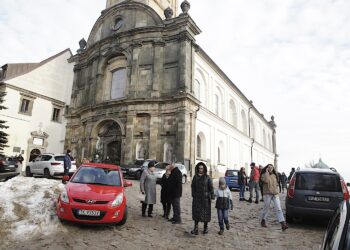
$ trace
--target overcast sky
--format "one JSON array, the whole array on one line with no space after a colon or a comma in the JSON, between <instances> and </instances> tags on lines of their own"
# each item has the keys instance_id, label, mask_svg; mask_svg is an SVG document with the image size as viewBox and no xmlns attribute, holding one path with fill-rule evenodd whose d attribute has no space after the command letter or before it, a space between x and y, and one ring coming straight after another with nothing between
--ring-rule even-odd
<instances>
[{"instance_id":1,"label":"overcast sky","mask_svg":"<svg viewBox=\"0 0 350 250\"><path fill-rule=\"evenodd\" d=\"M197 38L198 43L242 91L267 118L274 114L277 125L277 143L280 169L288 173L291 167L301 166L311 161L318 161L320 155L324 162L335 168L350 182L350 169L349 165L350 143L350 0L189 0L192 6L189 13L203 32ZM69 47L74 54L78 47L78 42L83 36L87 39L90 31L105 5L105 0L0 0L0 65L12 62L38 62Z\"/></svg>"}]
</instances>

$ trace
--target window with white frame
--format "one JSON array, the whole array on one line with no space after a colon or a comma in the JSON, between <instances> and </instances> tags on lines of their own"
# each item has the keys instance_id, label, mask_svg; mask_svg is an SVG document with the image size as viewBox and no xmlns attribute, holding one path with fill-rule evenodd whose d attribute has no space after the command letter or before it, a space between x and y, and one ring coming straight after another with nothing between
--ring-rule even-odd
<instances>
[{"instance_id":1,"label":"window with white frame","mask_svg":"<svg viewBox=\"0 0 350 250\"><path fill-rule=\"evenodd\" d=\"M237 126L237 114L235 102L232 100L230 100L230 123L235 126Z\"/></svg>"},{"instance_id":2,"label":"window with white frame","mask_svg":"<svg viewBox=\"0 0 350 250\"><path fill-rule=\"evenodd\" d=\"M201 158L201 152L202 154L201 149L201 139L199 135L197 135L197 157L200 158Z\"/></svg>"},{"instance_id":3,"label":"window with white frame","mask_svg":"<svg viewBox=\"0 0 350 250\"><path fill-rule=\"evenodd\" d=\"M57 107L54 107L53 110L52 117L52 121L59 122L61 122L61 109Z\"/></svg>"},{"instance_id":4,"label":"window with white frame","mask_svg":"<svg viewBox=\"0 0 350 250\"><path fill-rule=\"evenodd\" d=\"M31 115L32 115L33 103L35 98L31 98L26 96L22 96L20 100L20 104L19 111L20 114Z\"/></svg>"},{"instance_id":5,"label":"window with white frame","mask_svg":"<svg viewBox=\"0 0 350 250\"><path fill-rule=\"evenodd\" d=\"M241 124L242 132L246 134L247 134L248 131L247 126L247 119L246 114L244 110L241 110Z\"/></svg>"},{"instance_id":6,"label":"window with white frame","mask_svg":"<svg viewBox=\"0 0 350 250\"><path fill-rule=\"evenodd\" d=\"M217 116L219 116L219 98L218 94L215 94L214 103L214 111Z\"/></svg>"},{"instance_id":7,"label":"window with white frame","mask_svg":"<svg viewBox=\"0 0 350 250\"><path fill-rule=\"evenodd\" d=\"M200 82L197 80L195 80L194 88L194 92L195 96L198 100L202 101L201 96L201 89Z\"/></svg>"}]
</instances>

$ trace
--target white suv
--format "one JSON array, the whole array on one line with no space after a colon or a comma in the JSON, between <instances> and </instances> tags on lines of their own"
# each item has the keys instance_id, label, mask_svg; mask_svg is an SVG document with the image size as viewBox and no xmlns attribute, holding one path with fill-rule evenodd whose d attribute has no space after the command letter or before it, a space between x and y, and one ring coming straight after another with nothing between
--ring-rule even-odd
<instances>
[{"instance_id":1,"label":"white suv","mask_svg":"<svg viewBox=\"0 0 350 250\"><path fill-rule=\"evenodd\" d=\"M64 154L42 154L32 161L27 164L26 169L26 176L31 177L34 175L42 175L46 178L49 178L53 176L63 176L64 170ZM76 170L76 166L75 161L71 161L71 167L68 174L72 175Z\"/></svg>"},{"instance_id":2,"label":"white suv","mask_svg":"<svg viewBox=\"0 0 350 250\"><path fill-rule=\"evenodd\" d=\"M154 174L155 174L157 178L157 181L159 184L162 178L165 173L166 170L165 169L169 164L170 163L162 162L158 162L155 166L156 169L155 170ZM181 171L182 175L182 183L185 184L187 180L187 170L185 166L183 164L175 163L175 166Z\"/></svg>"}]
</instances>

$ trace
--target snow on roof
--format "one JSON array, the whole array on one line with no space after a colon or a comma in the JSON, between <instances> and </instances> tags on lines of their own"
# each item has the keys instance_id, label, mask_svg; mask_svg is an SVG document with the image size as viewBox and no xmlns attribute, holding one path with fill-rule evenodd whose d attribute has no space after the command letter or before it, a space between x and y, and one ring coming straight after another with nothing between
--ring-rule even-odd
<instances>
[{"instance_id":1,"label":"snow on roof","mask_svg":"<svg viewBox=\"0 0 350 250\"><path fill-rule=\"evenodd\" d=\"M15 239L26 239L38 233L47 235L58 229L61 225L55 213L55 206L57 198L64 189L64 185L58 180L52 180L41 178L32 178L19 176L5 182L0 182L0 189L1 196L0 203L0 221L2 222L0 226L0 234Z\"/></svg>"}]
</instances>

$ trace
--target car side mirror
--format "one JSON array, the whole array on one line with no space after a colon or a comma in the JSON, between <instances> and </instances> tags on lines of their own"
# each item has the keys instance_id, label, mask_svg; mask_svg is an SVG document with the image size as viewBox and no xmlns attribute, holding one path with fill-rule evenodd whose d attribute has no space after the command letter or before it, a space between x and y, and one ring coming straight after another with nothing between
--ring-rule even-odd
<instances>
[{"instance_id":1,"label":"car side mirror","mask_svg":"<svg viewBox=\"0 0 350 250\"><path fill-rule=\"evenodd\" d=\"M62 179L65 183L66 182L70 180L70 176L68 175L64 175Z\"/></svg>"},{"instance_id":2,"label":"car side mirror","mask_svg":"<svg viewBox=\"0 0 350 250\"><path fill-rule=\"evenodd\" d=\"M124 181L124 187L131 187L132 186L132 182L128 181Z\"/></svg>"}]
</instances>

